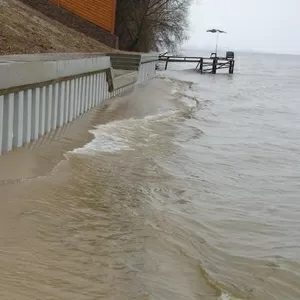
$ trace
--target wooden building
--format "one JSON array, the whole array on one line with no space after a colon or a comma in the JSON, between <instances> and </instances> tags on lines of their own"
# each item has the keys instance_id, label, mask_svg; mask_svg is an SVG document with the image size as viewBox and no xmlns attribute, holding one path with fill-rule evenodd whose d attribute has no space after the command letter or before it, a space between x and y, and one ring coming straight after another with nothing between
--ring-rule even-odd
<instances>
[{"instance_id":1,"label":"wooden building","mask_svg":"<svg viewBox=\"0 0 300 300\"><path fill-rule=\"evenodd\" d=\"M96 25L102 28L111 33L114 33L115 28L116 0L49 0L53 3L67 10Z\"/></svg>"}]
</instances>

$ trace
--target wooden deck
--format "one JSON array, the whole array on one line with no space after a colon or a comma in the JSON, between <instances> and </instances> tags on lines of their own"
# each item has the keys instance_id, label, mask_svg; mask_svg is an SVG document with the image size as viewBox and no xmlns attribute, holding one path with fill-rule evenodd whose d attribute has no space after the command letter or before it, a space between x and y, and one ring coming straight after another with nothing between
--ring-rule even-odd
<instances>
[{"instance_id":1,"label":"wooden deck","mask_svg":"<svg viewBox=\"0 0 300 300\"><path fill-rule=\"evenodd\" d=\"M203 73L209 73L216 74L217 70L224 69L228 69L230 75L234 73L234 69L235 61L233 58L219 57L200 57L176 56L172 56L162 55L158 57L160 61L165 62L165 70L167 70L169 62L192 63L197 63L196 67L194 68L197 70L202 74Z\"/></svg>"}]
</instances>

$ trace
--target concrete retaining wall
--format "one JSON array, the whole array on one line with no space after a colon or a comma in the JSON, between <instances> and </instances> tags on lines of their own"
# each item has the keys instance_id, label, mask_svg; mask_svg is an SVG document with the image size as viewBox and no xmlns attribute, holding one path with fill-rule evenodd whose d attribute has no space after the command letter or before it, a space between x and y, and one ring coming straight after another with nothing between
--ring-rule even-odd
<instances>
[{"instance_id":1,"label":"concrete retaining wall","mask_svg":"<svg viewBox=\"0 0 300 300\"><path fill-rule=\"evenodd\" d=\"M124 54L110 53L112 54L107 54L111 59L112 67L117 69L132 70L138 70L141 60L141 55L137 54Z\"/></svg>"},{"instance_id":2,"label":"concrete retaining wall","mask_svg":"<svg viewBox=\"0 0 300 300\"><path fill-rule=\"evenodd\" d=\"M0 59L0 154L21 146L32 141L49 132L70 122L88 110L100 104L105 100L120 94L125 91L132 88L136 83L140 83L149 79L155 75L155 67L156 55L141 55L141 63L138 70L134 72L122 72L118 77L118 72L112 72L110 57L104 56L81 57L77 59L70 59L65 55L61 59L51 56L51 58L44 57L40 61L33 56L29 56Z\"/></svg>"},{"instance_id":3,"label":"concrete retaining wall","mask_svg":"<svg viewBox=\"0 0 300 300\"><path fill-rule=\"evenodd\" d=\"M154 76L156 68L156 65L158 61L158 57L156 53L151 53L149 54L145 54L141 56L140 64L139 69L139 73L137 83L141 83L150 79Z\"/></svg>"}]
</instances>

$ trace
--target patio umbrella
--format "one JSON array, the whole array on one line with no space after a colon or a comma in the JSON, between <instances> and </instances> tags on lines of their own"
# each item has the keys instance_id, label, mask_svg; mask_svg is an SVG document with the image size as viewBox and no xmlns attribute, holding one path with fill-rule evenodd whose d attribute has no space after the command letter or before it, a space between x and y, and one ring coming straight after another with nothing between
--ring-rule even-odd
<instances>
[{"instance_id":1,"label":"patio umbrella","mask_svg":"<svg viewBox=\"0 0 300 300\"><path fill-rule=\"evenodd\" d=\"M207 30L207 32L214 33L218 34L217 35L216 45L216 49L215 51L217 57L218 46L219 38L219 34L222 33L226 33L225 31L217 29L211 29Z\"/></svg>"}]
</instances>

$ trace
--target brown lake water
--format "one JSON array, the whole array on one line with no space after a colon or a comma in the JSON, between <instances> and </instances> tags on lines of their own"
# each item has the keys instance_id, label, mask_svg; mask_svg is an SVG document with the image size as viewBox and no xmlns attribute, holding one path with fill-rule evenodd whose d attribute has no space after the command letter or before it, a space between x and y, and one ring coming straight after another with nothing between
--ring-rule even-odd
<instances>
[{"instance_id":1,"label":"brown lake water","mask_svg":"<svg viewBox=\"0 0 300 300\"><path fill-rule=\"evenodd\" d=\"M232 76L221 74L214 76L197 74L191 69L195 66L170 64L168 72L159 72L156 78L124 95L108 101L68 126L50 134L28 146L0 157L0 299L29 300L88 300L101 299L118 300L221 299L300 300L300 107L299 103L300 81L300 56L287 56L281 60L275 55L239 56L236 73Z\"/></svg>"}]
</instances>

